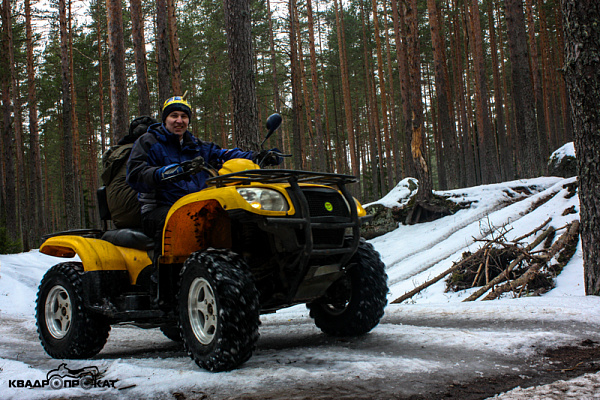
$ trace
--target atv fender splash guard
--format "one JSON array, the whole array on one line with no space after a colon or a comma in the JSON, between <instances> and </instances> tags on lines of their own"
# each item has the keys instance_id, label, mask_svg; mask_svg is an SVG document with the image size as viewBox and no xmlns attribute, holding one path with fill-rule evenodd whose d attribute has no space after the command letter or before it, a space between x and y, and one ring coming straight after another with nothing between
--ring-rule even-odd
<instances>
[{"instance_id":1,"label":"atv fender splash guard","mask_svg":"<svg viewBox=\"0 0 600 400\"><path fill-rule=\"evenodd\" d=\"M76 254L80 258L85 271L128 271L131 283L134 284L140 272L147 266L153 263L145 251L121 247L116 246L106 241L98 239L86 238L78 236L56 236L48 239L44 242L40 248L41 253L57 257L68 258L73 258Z\"/></svg>"}]
</instances>

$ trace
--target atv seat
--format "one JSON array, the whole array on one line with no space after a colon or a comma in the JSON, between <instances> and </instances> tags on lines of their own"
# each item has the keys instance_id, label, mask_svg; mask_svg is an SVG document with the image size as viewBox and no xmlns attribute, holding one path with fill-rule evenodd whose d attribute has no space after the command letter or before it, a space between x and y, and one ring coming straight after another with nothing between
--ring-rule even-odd
<instances>
[{"instance_id":1,"label":"atv seat","mask_svg":"<svg viewBox=\"0 0 600 400\"><path fill-rule=\"evenodd\" d=\"M145 251L154 249L154 241L143 233L134 229L126 228L124 229L119 229L106 231L101 238L101 239L109 242L117 246L132 248Z\"/></svg>"}]
</instances>

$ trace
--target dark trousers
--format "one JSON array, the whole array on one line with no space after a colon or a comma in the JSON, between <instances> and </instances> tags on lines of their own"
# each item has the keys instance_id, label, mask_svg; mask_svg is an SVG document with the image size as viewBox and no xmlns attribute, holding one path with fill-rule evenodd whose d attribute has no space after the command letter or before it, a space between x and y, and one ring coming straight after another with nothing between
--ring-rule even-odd
<instances>
[{"instance_id":1,"label":"dark trousers","mask_svg":"<svg viewBox=\"0 0 600 400\"><path fill-rule=\"evenodd\" d=\"M142 214L142 220L143 230L146 235L154 240L154 259L162 254L162 237L165 221L171 206L159 206L154 209L146 213Z\"/></svg>"}]
</instances>

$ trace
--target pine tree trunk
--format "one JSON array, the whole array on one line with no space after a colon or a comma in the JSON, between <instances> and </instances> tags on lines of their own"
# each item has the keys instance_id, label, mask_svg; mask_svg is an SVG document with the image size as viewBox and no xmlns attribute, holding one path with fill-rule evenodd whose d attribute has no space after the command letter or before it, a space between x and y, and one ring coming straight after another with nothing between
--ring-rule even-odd
<instances>
[{"instance_id":1,"label":"pine tree trunk","mask_svg":"<svg viewBox=\"0 0 600 400\"><path fill-rule=\"evenodd\" d=\"M75 79L73 53L72 7L72 1L69 0L68 7L68 20L69 64L69 68L71 71L70 77L71 81L70 86L71 90L72 114L73 137L74 163L74 175L75 193L78 200L78 206L80 215L84 208L84 193L81 186L82 184L82 180L80 154L80 144L79 123L77 113L77 93L75 83ZM81 219L82 223L86 220ZM79 218L83 218L82 214Z\"/></svg>"},{"instance_id":2,"label":"pine tree trunk","mask_svg":"<svg viewBox=\"0 0 600 400\"><path fill-rule=\"evenodd\" d=\"M130 0L130 8L132 24L132 40L135 60L137 89L138 97L138 116L148 116L152 115L148 82L148 77L146 59L145 40L142 7L141 0Z\"/></svg>"},{"instance_id":3,"label":"pine tree trunk","mask_svg":"<svg viewBox=\"0 0 600 400\"><path fill-rule=\"evenodd\" d=\"M294 19L298 57L298 61L299 67L298 71L301 83L302 105L304 111L305 119L300 119L301 132L304 132L304 124L305 122L308 130L308 138L306 135L302 135L302 147L304 151L302 157L304 165L303 164L303 169L312 169L312 164L315 158L314 141L314 132L312 122L313 120L311 115L312 109L309 98L309 91L307 86L306 71L306 67L304 61L303 45L302 28L300 24L298 7L295 2Z\"/></svg>"},{"instance_id":4,"label":"pine tree trunk","mask_svg":"<svg viewBox=\"0 0 600 400\"><path fill-rule=\"evenodd\" d=\"M281 108L280 103L280 98L278 81L277 66L273 28L272 13L269 0L267 0L267 8L269 23L269 38L271 61L271 67L273 82L273 89L274 99L273 97L275 112L279 113Z\"/></svg>"},{"instance_id":5,"label":"pine tree trunk","mask_svg":"<svg viewBox=\"0 0 600 400\"><path fill-rule=\"evenodd\" d=\"M76 192L74 165L74 146L72 132L72 104L70 82L71 84L71 71L69 67L67 20L67 13L65 0L59 0L58 4L59 10L60 32L61 64L62 100L63 105L62 115L63 147L63 166L64 202L66 219L65 223L67 229L81 228L81 219L79 204L79 197Z\"/></svg>"},{"instance_id":6,"label":"pine tree trunk","mask_svg":"<svg viewBox=\"0 0 600 400\"><path fill-rule=\"evenodd\" d=\"M350 88L349 81L347 61L345 37L343 21L343 10L342 5L338 3L338 0L334 0L334 4L336 17L336 22L338 37L338 46L339 52L342 82L343 101L344 103L346 127L349 146L351 170L353 175L358 177L360 173L358 161L356 155L356 148L354 130L354 123L353 119Z\"/></svg>"},{"instance_id":7,"label":"pine tree trunk","mask_svg":"<svg viewBox=\"0 0 600 400\"><path fill-rule=\"evenodd\" d=\"M8 53L6 53L10 67L9 71L11 83L11 100L13 107L13 119L14 143L16 168L14 177L7 176L7 179L13 179L21 184L16 186L15 192L17 205L17 224L13 226L9 226L9 230L14 230L16 236L21 243L20 249L29 250L26 233L27 231L27 220L25 211L27 206L27 183L24 164L23 151L23 135L19 81L17 74L15 54L14 50L16 46L13 35L12 28L12 19L10 2L5 2L4 7L5 19L8 43Z\"/></svg>"},{"instance_id":8,"label":"pine tree trunk","mask_svg":"<svg viewBox=\"0 0 600 400\"><path fill-rule=\"evenodd\" d=\"M545 97L542 88L540 65L538 54L537 43L535 32L535 25L532 4L532 0L525 0L525 9L528 26L529 45L529 49L531 72L534 94L537 119L537 128L539 139L539 143L542 162L549 156L548 149L548 134L545 101Z\"/></svg>"},{"instance_id":9,"label":"pine tree trunk","mask_svg":"<svg viewBox=\"0 0 600 400\"><path fill-rule=\"evenodd\" d=\"M128 130L129 121L127 83L125 67L125 56L122 15L122 6L120 0L107 0L108 51L109 57L111 96L111 143L116 144L120 138L126 134Z\"/></svg>"},{"instance_id":10,"label":"pine tree trunk","mask_svg":"<svg viewBox=\"0 0 600 400\"><path fill-rule=\"evenodd\" d=\"M370 152L370 160L372 187L372 193L375 198L380 198L383 194L380 189L379 174L381 170L381 142L377 133L376 122L376 104L374 101L375 96L373 94L374 87L370 61L372 57L367 36L367 30L364 5L361 1L362 36L365 82L366 89L365 93L366 113L365 118L367 123L368 139L367 141Z\"/></svg>"},{"instance_id":11,"label":"pine tree trunk","mask_svg":"<svg viewBox=\"0 0 600 400\"><path fill-rule=\"evenodd\" d=\"M319 171L326 171L326 157L322 124L322 119L318 83L317 67L314 30L314 21L311 0L307 0L308 26L311 67L311 74L313 101L313 106L315 115L316 151L316 163L313 167Z\"/></svg>"},{"instance_id":12,"label":"pine tree trunk","mask_svg":"<svg viewBox=\"0 0 600 400\"><path fill-rule=\"evenodd\" d=\"M98 97L99 109L100 132L101 138L101 153L103 154L107 148L107 144L105 128L105 119L104 100L103 67L102 47L102 43L101 26L100 19L98 16L96 24L97 33L96 31L97 44L98 64L98 72L99 76L98 80L99 92L99 99Z\"/></svg>"},{"instance_id":13,"label":"pine tree trunk","mask_svg":"<svg viewBox=\"0 0 600 400\"><path fill-rule=\"evenodd\" d=\"M600 177L598 173L600 166L600 112L598 106L600 102L600 4L595 0L562 0L565 35L565 70L567 86L572 107L578 168L581 228L582 247L583 251L585 291L587 295L600 295L600 227Z\"/></svg>"},{"instance_id":14,"label":"pine tree trunk","mask_svg":"<svg viewBox=\"0 0 600 400\"><path fill-rule=\"evenodd\" d=\"M158 82L158 87L159 101L161 108L164 101L173 95L170 77L170 65L168 49L169 47L167 30L168 18L167 0L156 0L156 32L155 37L156 43Z\"/></svg>"},{"instance_id":15,"label":"pine tree trunk","mask_svg":"<svg viewBox=\"0 0 600 400\"><path fill-rule=\"evenodd\" d=\"M43 196L42 177L40 145L37 100L33 48L33 35L31 21L31 13L30 0L25 0L27 51L28 100L29 108L29 167L30 193L28 197L30 200L29 208L30 212L29 236L31 247L36 248L39 246L42 233L46 231Z\"/></svg>"},{"instance_id":16,"label":"pine tree trunk","mask_svg":"<svg viewBox=\"0 0 600 400\"><path fill-rule=\"evenodd\" d=\"M384 62L382 49L377 6L377 0L371 0L372 7L374 31L377 55L377 67L381 104L381 122L383 126L383 136L385 143L385 168L381 170L382 178L382 182L388 185L382 185L384 193L386 193L394 186L393 181L393 174L390 139L388 112L388 102L384 70ZM383 179L384 173L388 180Z\"/></svg>"},{"instance_id":17,"label":"pine tree trunk","mask_svg":"<svg viewBox=\"0 0 600 400\"><path fill-rule=\"evenodd\" d=\"M540 85L544 94L542 105L544 109L544 120L545 126L544 135L540 134L540 146L545 168L548 158L552 152L559 147L559 141L557 135L557 119L559 115L556 102L557 96L556 90L558 79L556 76L556 70L563 66L551 66L550 45L549 40L547 19L545 14L544 7L539 7L541 72L540 77L541 81ZM541 141L545 139L547 143L545 147ZM561 141L560 145L564 144Z\"/></svg>"},{"instance_id":18,"label":"pine tree trunk","mask_svg":"<svg viewBox=\"0 0 600 400\"><path fill-rule=\"evenodd\" d=\"M404 159L403 169L405 177L411 177L416 175L416 173L414 165L409 157L410 152L411 128L412 121L410 111L410 95L408 65L408 55L406 39L404 13L404 8L401 11L398 7L398 0L391 0L394 31L396 45L396 49L400 87L402 105L403 128L405 137L404 144ZM405 6L401 2L402 7Z\"/></svg>"},{"instance_id":19,"label":"pine tree trunk","mask_svg":"<svg viewBox=\"0 0 600 400\"><path fill-rule=\"evenodd\" d=\"M169 46L171 57L170 57L172 76L172 83L173 93L176 95L184 95L181 85L181 72L179 46L179 42L177 30L177 22L176 15L175 0L167 0L169 36Z\"/></svg>"},{"instance_id":20,"label":"pine tree trunk","mask_svg":"<svg viewBox=\"0 0 600 400\"><path fill-rule=\"evenodd\" d=\"M407 5L405 17L407 24L407 35L409 62L410 89L412 94L410 107L411 113L411 152L419 183L419 188L417 194L417 201L422 202L427 202L431 200L433 196L433 190L430 170L425 157L425 137L423 121L423 110L421 84L420 57L420 51L417 8L417 0L409 0Z\"/></svg>"},{"instance_id":21,"label":"pine tree trunk","mask_svg":"<svg viewBox=\"0 0 600 400\"><path fill-rule=\"evenodd\" d=\"M475 74L476 103L476 113L479 155L482 180L482 183L492 183L499 182L501 178L499 171L498 157L496 147L495 133L492 126L489 113L487 74L486 69L483 48L482 30L481 26L478 0L472 0L470 6L471 7L469 15L471 32L471 41Z\"/></svg>"},{"instance_id":22,"label":"pine tree trunk","mask_svg":"<svg viewBox=\"0 0 600 400\"><path fill-rule=\"evenodd\" d=\"M299 170L303 167L302 146L302 132L300 128L300 123L302 108L300 98L300 76L298 64L298 59L296 27L294 14L296 9L295 0L289 0L290 30L290 67L292 99L292 139L293 147L292 151L294 168Z\"/></svg>"},{"instance_id":23,"label":"pine tree trunk","mask_svg":"<svg viewBox=\"0 0 600 400\"><path fill-rule=\"evenodd\" d=\"M560 141L562 143L573 141L573 125L571 108L566 86L565 76L561 73L559 76L558 82L560 94L561 114L563 123L561 132ZM556 22L557 47L559 50L557 53L558 59L557 64L561 67L565 65L565 55L563 50L565 47L563 22L561 5L557 3L555 12Z\"/></svg>"},{"instance_id":24,"label":"pine tree trunk","mask_svg":"<svg viewBox=\"0 0 600 400\"><path fill-rule=\"evenodd\" d=\"M5 181L3 187L4 188L6 233L8 237L11 241L16 242L20 240L20 233L18 229L12 229L18 226L18 206L17 199L15 158L13 141L14 135L11 129L11 88L10 75L6 73L1 74L2 86L2 107L3 113L2 136L2 158L4 162L4 175ZM3 0L2 9L2 50L5 55L9 54L11 42L10 37L11 16L9 0ZM0 61L3 71L9 72L10 67L10 62L9 57L3 57Z\"/></svg>"},{"instance_id":25,"label":"pine tree trunk","mask_svg":"<svg viewBox=\"0 0 600 400\"><path fill-rule=\"evenodd\" d=\"M85 98L85 109L86 131L86 141L87 155L85 172L87 177L86 183L87 187L87 191L90 195L87 204L88 217L92 227L96 228L100 226L100 221L97 202L96 192L99 184L98 173L98 162L99 156L97 152L96 140L92 120L92 113L90 101L89 88L84 88Z\"/></svg>"},{"instance_id":26,"label":"pine tree trunk","mask_svg":"<svg viewBox=\"0 0 600 400\"><path fill-rule=\"evenodd\" d=\"M390 42L386 0L383 1L384 13L384 29L386 45L387 74L387 78L389 89L389 94L388 98L390 103L391 115L391 140L393 156L388 161L392 169L387 172L393 175L393 183L390 188L394 187L396 183L400 181L402 176L401 165L401 158L399 138L398 127L398 118L395 100L396 99L393 72L393 64L391 54L391 44Z\"/></svg>"},{"instance_id":27,"label":"pine tree trunk","mask_svg":"<svg viewBox=\"0 0 600 400\"><path fill-rule=\"evenodd\" d=\"M451 101L449 97L450 93L448 71L446 62L445 45L442 37L440 19L440 14L435 0L427 0L427 4L429 16L429 23L432 37L433 53L435 72L435 81L439 127L443 151L437 156L443 160L443 165L442 169L447 172L446 179L447 187L441 185L441 188L458 188L458 183L459 169L457 155L456 133L453 109Z\"/></svg>"},{"instance_id":28,"label":"pine tree trunk","mask_svg":"<svg viewBox=\"0 0 600 400\"><path fill-rule=\"evenodd\" d=\"M509 49L512 71L512 92L516 130L515 142L517 147L517 172L519 178L537 176L541 174L538 137L536 126L536 119L531 76L527 51L527 38L526 34L522 0L505 0L505 11Z\"/></svg>"},{"instance_id":29,"label":"pine tree trunk","mask_svg":"<svg viewBox=\"0 0 600 400\"><path fill-rule=\"evenodd\" d=\"M490 1L488 4L488 26L490 37L490 49L492 60L492 69L494 93L494 106L496 122L496 131L498 139L499 149L499 163L503 180L511 180L514 173L512 169L512 153L509 149L506 130L504 114L504 102L499 69L500 63L498 56L498 46L497 42L493 3Z\"/></svg>"},{"instance_id":30,"label":"pine tree trunk","mask_svg":"<svg viewBox=\"0 0 600 400\"><path fill-rule=\"evenodd\" d=\"M252 47L250 0L224 0L225 24L227 35L227 39L234 112L233 119L237 146L245 150L259 150L258 119L255 80L253 68L253 51Z\"/></svg>"}]
</instances>

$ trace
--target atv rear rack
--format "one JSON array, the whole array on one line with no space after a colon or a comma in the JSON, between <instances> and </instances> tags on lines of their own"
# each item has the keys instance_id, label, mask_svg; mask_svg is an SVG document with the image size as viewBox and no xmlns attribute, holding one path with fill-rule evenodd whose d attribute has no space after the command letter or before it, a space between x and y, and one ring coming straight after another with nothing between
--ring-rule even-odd
<instances>
[{"instance_id":1,"label":"atv rear rack","mask_svg":"<svg viewBox=\"0 0 600 400\"><path fill-rule=\"evenodd\" d=\"M256 170L250 170L228 174L207 179L206 182L208 186L212 186L221 187L234 184L241 185L257 182L268 184L289 182L294 181L298 183L308 183L324 185L336 185L338 186L358 182L356 176L339 174L302 171L298 170L282 170L284 169L262 170L258 169Z\"/></svg>"}]
</instances>

